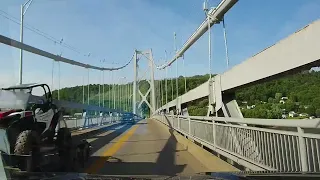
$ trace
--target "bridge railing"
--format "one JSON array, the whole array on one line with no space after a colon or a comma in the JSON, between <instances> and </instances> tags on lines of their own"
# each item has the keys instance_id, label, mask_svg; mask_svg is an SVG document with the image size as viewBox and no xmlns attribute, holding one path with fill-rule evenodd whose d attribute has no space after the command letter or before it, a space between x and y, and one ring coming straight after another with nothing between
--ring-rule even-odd
<instances>
[{"instance_id":1,"label":"bridge railing","mask_svg":"<svg viewBox=\"0 0 320 180\"><path fill-rule=\"evenodd\" d=\"M63 118L63 121L65 122L61 123L62 128L63 127L67 127L74 130L79 129L88 128L92 127L105 125L107 124L119 122L119 121L121 117L115 116L103 115L105 116L95 116L79 117L75 117Z\"/></svg>"},{"instance_id":2,"label":"bridge railing","mask_svg":"<svg viewBox=\"0 0 320 180\"><path fill-rule=\"evenodd\" d=\"M248 119L226 118L212 117L188 116L158 115L153 117L163 123L181 133L190 139L197 142L219 154L224 156L233 161L251 170L274 170L286 172L305 171L310 171L315 172L320 170L320 119L296 120L281 120L259 119Z\"/></svg>"}]
</instances>

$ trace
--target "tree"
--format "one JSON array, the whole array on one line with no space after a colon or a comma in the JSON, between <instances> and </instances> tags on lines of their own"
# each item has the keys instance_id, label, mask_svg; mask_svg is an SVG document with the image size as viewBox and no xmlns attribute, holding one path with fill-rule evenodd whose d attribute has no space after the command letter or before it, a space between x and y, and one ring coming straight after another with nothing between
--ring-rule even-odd
<instances>
[{"instance_id":1,"label":"tree","mask_svg":"<svg viewBox=\"0 0 320 180\"><path fill-rule=\"evenodd\" d=\"M315 107L320 107L320 97L314 97L314 98L311 104Z\"/></svg>"},{"instance_id":2,"label":"tree","mask_svg":"<svg viewBox=\"0 0 320 180\"><path fill-rule=\"evenodd\" d=\"M315 115L318 117L320 117L320 109L318 109L315 111Z\"/></svg>"},{"instance_id":3,"label":"tree","mask_svg":"<svg viewBox=\"0 0 320 180\"><path fill-rule=\"evenodd\" d=\"M293 101L293 102L297 102L297 95L293 92L291 92L289 96L289 99Z\"/></svg>"},{"instance_id":4,"label":"tree","mask_svg":"<svg viewBox=\"0 0 320 180\"><path fill-rule=\"evenodd\" d=\"M275 96L276 101L279 102L282 96L282 93L276 93Z\"/></svg>"},{"instance_id":5,"label":"tree","mask_svg":"<svg viewBox=\"0 0 320 180\"><path fill-rule=\"evenodd\" d=\"M264 95L261 97L261 101L266 102L268 101L268 99L266 95Z\"/></svg>"},{"instance_id":6,"label":"tree","mask_svg":"<svg viewBox=\"0 0 320 180\"><path fill-rule=\"evenodd\" d=\"M295 103L290 100L287 100L285 104L285 109L288 111L293 111L295 108Z\"/></svg>"},{"instance_id":7,"label":"tree","mask_svg":"<svg viewBox=\"0 0 320 180\"><path fill-rule=\"evenodd\" d=\"M304 108L304 112L310 115L310 116L314 116L315 114L315 108L312 106L307 107L305 110Z\"/></svg>"},{"instance_id":8,"label":"tree","mask_svg":"<svg viewBox=\"0 0 320 180\"><path fill-rule=\"evenodd\" d=\"M249 109L242 109L244 117L261 118L278 118L282 113L281 109L285 109L288 111L292 111L305 112L311 115L316 115L320 117L320 93L318 84L320 84L320 71L316 71L311 73L305 72L304 74L300 73L282 78L259 84L248 86L244 88L236 90L235 97L238 102L247 101L249 105L255 104L256 108L248 110ZM60 99L75 102L82 103L82 86L75 86L77 87L64 88L60 89ZM193 115L206 115L207 107L207 97L206 100L202 99L196 100L188 103L189 113ZM187 90L191 90L208 80L209 74L205 75L198 75L190 77L186 77L187 81ZM97 105L99 100L99 84L90 84L90 104L94 104ZM109 86L111 85L105 84L105 106L113 105L112 101L109 96ZM179 94L184 93L184 80L181 75L178 80L178 84ZM142 93L146 92L149 86L146 80L142 80L139 84L140 89ZM289 98L285 104L279 104L279 101L282 96L288 96ZM169 79L168 84L168 100L171 101L171 82ZM176 93L176 79L173 79L173 94L175 99ZM85 102L87 102L87 86L84 90L85 98ZM57 89L53 93L53 98L57 100ZM156 96L159 97L160 91L155 90ZM144 110L148 111L149 108L143 105ZM313 106L310 108L303 108L306 106ZM164 96L165 98L165 91L161 91ZM258 103L261 101L268 102L266 103ZM162 82L162 87L164 87L164 82ZM114 88L119 89L118 85ZM126 97L126 94L120 95ZM156 83L160 82L156 79ZM146 99L150 99L149 95ZM299 105L295 105L296 101Z\"/></svg>"},{"instance_id":9,"label":"tree","mask_svg":"<svg viewBox=\"0 0 320 180\"><path fill-rule=\"evenodd\" d=\"M255 95L251 95L249 101L250 104L253 104L255 99Z\"/></svg>"}]
</instances>

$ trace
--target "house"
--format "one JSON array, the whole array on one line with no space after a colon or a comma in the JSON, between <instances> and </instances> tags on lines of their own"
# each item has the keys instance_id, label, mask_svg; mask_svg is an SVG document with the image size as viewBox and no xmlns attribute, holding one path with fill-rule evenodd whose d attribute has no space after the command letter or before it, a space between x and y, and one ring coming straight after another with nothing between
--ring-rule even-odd
<instances>
[{"instance_id":1,"label":"house","mask_svg":"<svg viewBox=\"0 0 320 180\"><path fill-rule=\"evenodd\" d=\"M306 113L301 113L300 112L299 117L307 117L310 116Z\"/></svg>"},{"instance_id":2,"label":"house","mask_svg":"<svg viewBox=\"0 0 320 180\"><path fill-rule=\"evenodd\" d=\"M255 105L250 105L252 106L247 105L247 109L251 109L255 108Z\"/></svg>"},{"instance_id":3,"label":"house","mask_svg":"<svg viewBox=\"0 0 320 180\"><path fill-rule=\"evenodd\" d=\"M294 117L298 115L293 111L290 111L288 115L290 116L288 117Z\"/></svg>"},{"instance_id":4,"label":"house","mask_svg":"<svg viewBox=\"0 0 320 180\"><path fill-rule=\"evenodd\" d=\"M281 104L285 104L285 100L280 100L279 103Z\"/></svg>"},{"instance_id":5,"label":"house","mask_svg":"<svg viewBox=\"0 0 320 180\"><path fill-rule=\"evenodd\" d=\"M81 117L83 113L74 113L74 116L77 116L75 117L80 116Z\"/></svg>"}]
</instances>

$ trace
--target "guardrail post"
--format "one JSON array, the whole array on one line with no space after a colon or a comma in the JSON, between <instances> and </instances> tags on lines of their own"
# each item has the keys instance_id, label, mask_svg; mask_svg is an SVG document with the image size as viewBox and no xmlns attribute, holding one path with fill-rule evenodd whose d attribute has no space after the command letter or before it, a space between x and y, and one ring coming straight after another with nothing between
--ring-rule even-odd
<instances>
[{"instance_id":1,"label":"guardrail post","mask_svg":"<svg viewBox=\"0 0 320 180\"><path fill-rule=\"evenodd\" d=\"M213 144L215 149L216 147L216 129L215 126L216 128L215 123L214 119L212 119L213 131Z\"/></svg>"},{"instance_id":2,"label":"guardrail post","mask_svg":"<svg viewBox=\"0 0 320 180\"><path fill-rule=\"evenodd\" d=\"M191 137L191 120L189 116L188 119L188 131L189 131L188 133Z\"/></svg>"},{"instance_id":3,"label":"guardrail post","mask_svg":"<svg viewBox=\"0 0 320 180\"><path fill-rule=\"evenodd\" d=\"M177 115L178 125L178 130L180 130L180 122L179 115Z\"/></svg>"},{"instance_id":4,"label":"guardrail post","mask_svg":"<svg viewBox=\"0 0 320 180\"><path fill-rule=\"evenodd\" d=\"M299 146L300 153L301 167L303 172L304 172L308 171L307 160L306 144L305 143L304 136L303 138L304 131L301 127L297 127L298 132Z\"/></svg>"}]
</instances>

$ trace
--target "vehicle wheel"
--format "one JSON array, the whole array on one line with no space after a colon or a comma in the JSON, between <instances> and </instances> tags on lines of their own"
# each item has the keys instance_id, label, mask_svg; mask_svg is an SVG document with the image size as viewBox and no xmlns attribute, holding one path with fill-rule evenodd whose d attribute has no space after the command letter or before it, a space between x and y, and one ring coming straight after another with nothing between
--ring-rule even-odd
<instances>
[{"instance_id":1,"label":"vehicle wheel","mask_svg":"<svg viewBox=\"0 0 320 180\"><path fill-rule=\"evenodd\" d=\"M36 132L34 132L31 130L25 130L20 133L17 138L14 149L14 154L19 155L30 155L31 152L37 148L37 146L39 143L39 137Z\"/></svg>"},{"instance_id":2,"label":"vehicle wheel","mask_svg":"<svg viewBox=\"0 0 320 180\"><path fill-rule=\"evenodd\" d=\"M14 149L14 154L17 155L31 155L31 157L26 160L27 159L21 159L21 161L19 161L19 168L26 171L31 172L35 170L38 163L39 158L38 157L40 140L39 137L36 132L29 130L25 130L20 133L17 138Z\"/></svg>"},{"instance_id":3,"label":"vehicle wheel","mask_svg":"<svg viewBox=\"0 0 320 180\"><path fill-rule=\"evenodd\" d=\"M59 147L57 148L62 148L62 149L70 147L72 147L72 142L71 133L69 129L67 128L60 128L58 131L57 135L56 144Z\"/></svg>"},{"instance_id":4,"label":"vehicle wheel","mask_svg":"<svg viewBox=\"0 0 320 180\"><path fill-rule=\"evenodd\" d=\"M71 133L69 129L67 128L61 128L58 130L56 144L59 150L59 154L61 166L59 167L61 167L60 171L73 171L74 165L74 160L75 152L72 151L72 142Z\"/></svg>"}]
</instances>

